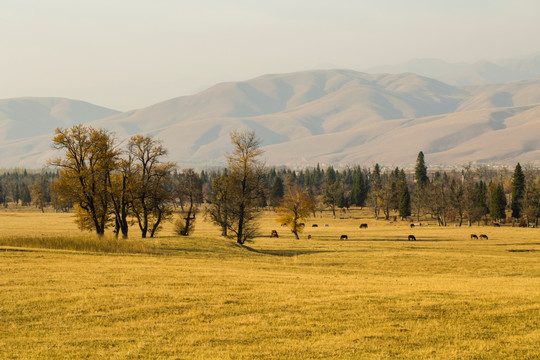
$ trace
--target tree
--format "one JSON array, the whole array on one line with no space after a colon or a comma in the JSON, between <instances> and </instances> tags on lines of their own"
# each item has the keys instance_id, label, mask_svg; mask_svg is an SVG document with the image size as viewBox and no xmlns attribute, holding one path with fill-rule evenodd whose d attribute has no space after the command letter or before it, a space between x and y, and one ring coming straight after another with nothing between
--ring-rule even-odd
<instances>
[{"instance_id":1,"label":"tree","mask_svg":"<svg viewBox=\"0 0 540 360\"><path fill-rule=\"evenodd\" d=\"M182 207L181 218L177 223L177 230L180 235L187 236L193 232L194 228L194 222L198 209L199 204L202 202L202 189L201 180L198 174L192 169L184 169L178 176L178 178L175 184L176 193Z\"/></svg>"},{"instance_id":2,"label":"tree","mask_svg":"<svg viewBox=\"0 0 540 360\"><path fill-rule=\"evenodd\" d=\"M108 183L109 187L109 195L111 199L112 207L112 213L114 214L115 228L114 232L117 237L122 232L122 238L128 239L129 223L128 217L131 213L131 206L135 192L134 177L133 154L127 152L123 154L127 157L118 160L115 169L109 175Z\"/></svg>"},{"instance_id":3,"label":"tree","mask_svg":"<svg viewBox=\"0 0 540 360\"><path fill-rule=\"evenodd\" d=\"M492 219L497 220L505 219L506 217L505 211L506 205L506 198L504 194L504 190L502 184L497 184L492 191L491 195L490 206L490 215Z\"/></svg>"},{"instance_id":4,"label":"tree","mask_svg":"<svg viewBox=\"0 0 540 360\"><path fill-rule=\"evenodd\" d=\"M354 177L352 189L351 194L351 202L355 205L360 207L365 206L368 194L368 186L366 178L363 173L361 169L357 169Z\"/></svg>"},{"instance_id":5,"label":"tree","mask_svg":"<svg viewBox=\"0 0 540 360\"><path fill-rule=\"evenodd\" d=\"M43 173L39 176L38 176L32 185L31 195L33 203L44 213L44 208L51 200L50 189L50 185L48 177Z\"/></svg>"},{"instance_id":6,"label":"tree","mask_svg":"<svg viewBox=\"0 0 540 360\"><path fill-rule=\"evenodd\" d=\"M462 181L458 181L455 177L451 179L450 188L449 200L452 207L454 209L457 211L459 218L459 226L462 226L463 222L465 208L466 204L464 183Z\"/></svg>"},{"instance_id":7,"label":"tree","mask_svg":"<svg viewBox=\"0 0 540 360\"><path fill-rule=\"evenodd\" d=\"M284 195L284 187L282 179L278 176L275 176L274 179L270 195L270 202L272 206L277 206L280 202Z\"/></svg>"},{"instance_id":8,"label":"tree","mask_svg":"<svg viewBox=\"0 0 540 360\"><path fill-rule=\"evenodd\" d=\"M164 162L163 159L167 154L167 150L163 147L161 143L148 136L134 135L130 140L128 144L128 152L132 157L134 162L133 175L133 193L131 203L132 209L144 239L150 231L150 237L154 237L160 226L161 222L170 216L172 212L170 205L172 201L171 191L166 187L170 180L170 174L176 165L170 162Z\"/></svg>"},{"instance_id":9,"label":"tree","mask_svg":"<svg viewBox=\"0 0 540 360\"><path fill-rule=\"evenodd\" d=\"M421 187L426 186L429 181L429 179L427 175L427 167L425 163L424 155L422 151L420 151L417 157L415 169L415 180L417 184Z\"/></svg>"},{"instance_id":10,"label":"tree","mask_svg":"<svg viewBox=\"0 0 540 360\"><path fill-rule=\"evenodd\" d=\"M102 236L110 220L109 213L109 198L107 189L108 177L114 166L118 153L115 149L115 140L106 130L78 125L68 129L56 129L53 144L54 148L65 151L65 157L52 160L51 164L59 167L59 178L53 185L56 192L64 199L76 205L76 221L81 229L95 230L98 235Z\"/></svg>"},{"instance_id":11,"label":"tree","mask_svg":"<svg viewBox=\"0 0 540 360\"><path fill-rule=\"evenodd\" d=\"M332 209L333 217L336 217L335 209L339 201L342 194L342 188L340 183L337 179L336 173L332 166L329 166L326 172L324 189L323 200L323 204L327 205Z\"/></svg>"},{"instance_id":12,"label":"tree","mask_svg":"<svg viewBox=\"0 0 540 360\"><path fill-rule=\"evenodd\" d=\"M476 192L475 190L475 195L473 215L473 219L480 223L481 218L489 213L491 211L487 205L487 191L488 191L486 183L481 180L475 185Z\"/></svg>"},{"instance_id":13,"label":"tree","mask_svg":"<svg viewBox=\"0 0 540 360\"><path fill-rule=\"evenodd\" d=\"M370 190L369 201L374 210L375 217L378 221L380 208L379 205L381 201L382 182L379 164L375 164L374 168L371 174L370 183Z\"/></svg>"},{"instance_id":14,"label":"tree","mask_svg":"<svg viewBox=\"0 0 540 360\"><path fill-rule=\"evenodd\" d=\"M226 204L227 222L226 224L229 231L235 234L238 244L244 244L246 240L253 238L257 232L257 226L255 222L258 212L258 204L260 200L264 195L264 164L258 159L263 152L260 148L260 142L256 137L254 131L248 131L240 132L235 130L230 135L233 148L232 153L228 154L228 163L229 173L225 179L225 185L229 196Z\"/></svg>"},{"instance_id":15,"label":"tree","mask_svg":"<svg viewBox=\"0 0 540 360\"><path fill-rule=\"evenodd\" d=\"M209 204L206 209L205 214L210 220L221 228L221 235L226 237L228 234L229 220L228 211L230 199L230 192L231 190L228 183L228 177L226 173L213 179L212 184L212 191L209 199L207 199Z\"/></svg>"},{"instance_id":16,"label":"tree","mask_svg":"<svg viewBox=\"0 0 540 360\"><path fill-rule=\"evenodd\" d=\"M523 215L526 216L527 222L529 224L533 223L537 228L538 224L538 219L540 216L540 177L535 179L532 167L527 167L524 172L525 178L525 189L522 201L522 207Z\"/></svg>"},{"instance_id":17,"label":"tree","mask_svg":"<svg viewBox=\"0 0 540 360\"><path fill-rule=\"evenodd\" d=\"M415 207L418 221L420 220L420 213L426 202L427 194L427 187L429 183L429 179L427 175L427 169L424 158L424 155L422 151L420 151L417 158L415 169L415 175L414 202Z\"/></svg>"},{"instance_id":18,"label":"tree","mask_svg":"<svg viewBox=\"0 0 540 360\"><path fill-rule=\"evenodd\" d=\"M275 210L280 217L276 220L280 223L285 224L290 228L296 239L299 239L298 233L304 230L304 226L301 225L302 221L309 218L313 207L313 204L310 198L306 193L301 191L300 187L296 186L287 191L287 193L282 200L280 204Z\"/></svg>"},{"instance_id":19,"label":"tree","mask_svg":"<svg viewBox=\"0 0 540 360\"><path fill-rule=\"evenodd\" d=\"M511 200L512 217L518 220L521 216L522 205L521 202L523 198L525 190L525 177L521 167L520 163L517 164L512 177Z\"/></svg>"},{"instance_id":20,"label":"tree","mask_svg":"<svg viewBox=\"0 0 540 360\"><path fill-rule=\"evenodd\" d=\"M408 189L406 185L402 187L399 199L399 207L398 209L400 217L403 219L411 215L410 195Z\"/></svg>"}]
</instances>

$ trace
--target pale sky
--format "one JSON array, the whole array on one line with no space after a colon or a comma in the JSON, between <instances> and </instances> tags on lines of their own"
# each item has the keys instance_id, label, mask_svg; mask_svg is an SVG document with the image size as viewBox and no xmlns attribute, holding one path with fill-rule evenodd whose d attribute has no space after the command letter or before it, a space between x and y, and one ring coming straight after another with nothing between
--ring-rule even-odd
<instances>
[{"instance_id":1,"label":"pale sky","mask_svg":"<svg viewBox=\"0 0 540 360\"><path fill-rule=\"evenodd\" d=\"M341 68L360 70L375 66L400 63L415 58L436 58L451 62L500 59L530 55L540 51L540 0L235 0L0 0L0 99L27 96L56 96L82 100L123 111L143 107L178 96L189 95L222 81L239 81L265 74L309 70L327 62Z\"/></svg>"}]
</instances>

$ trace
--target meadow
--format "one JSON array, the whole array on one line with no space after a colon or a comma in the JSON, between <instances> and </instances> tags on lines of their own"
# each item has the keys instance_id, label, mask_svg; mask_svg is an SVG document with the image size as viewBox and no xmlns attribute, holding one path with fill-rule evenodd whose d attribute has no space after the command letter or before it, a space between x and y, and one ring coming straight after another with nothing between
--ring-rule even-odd
<instances>
[{"instance_id":1,"label":"meadow","mask_svg":"<svg viewBox=\"0 0 540 360\"><path fill-rule=\"evenodd\" d=\"M35 247L36 239L92 237L79 232L70 214L11 211L0 211L0 359L13 359L407 359L539 359L540 353L540 230L505 226L437 227L434 223L411 229L408 222L375 220L368 209L352 211L333 219L328 211L308 221L299 241L289 231L275 222L275 213L265 212L260 219L262 236L241 247L232 240L220 237L218 228L198 218L194 236L180 237L173 234L171 224L167 224L157 238L141 240L135 227L130 230L133 242L144 245L145 251L98 251ZM490 240L470 240L470 233L488 234ZM281 237L269 239L271 229L276 229ZM417 241L407 241L408 234L415 234ZM368 223L368 229L359 229L359 223ZM339 240L341 234L348 234L348 240Z\"/></svg>"}]
</instances>

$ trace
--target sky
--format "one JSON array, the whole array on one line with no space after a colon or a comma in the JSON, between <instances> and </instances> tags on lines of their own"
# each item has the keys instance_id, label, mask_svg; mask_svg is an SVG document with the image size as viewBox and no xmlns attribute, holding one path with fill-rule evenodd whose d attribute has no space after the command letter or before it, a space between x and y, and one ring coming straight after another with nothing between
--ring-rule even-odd
<instances>
[{"instance_id":1,"label":"sky","mask_svg":"<svg viewBox=\"0 0 540 360\"><path fill-rule=\"evenodd\" d=\"M63 97L81 100L122 111L140 108L175 97L193 94L222 81L240 81L270 73L283 73L326 67L334 67L361 70L376 66L394 64L417 58L436 58L451 62L468 62L526 56L540 51L540 0L274 0L270 1L234 0L0 0L0 99L27 96Z\"/></svg>"}]
</instances>

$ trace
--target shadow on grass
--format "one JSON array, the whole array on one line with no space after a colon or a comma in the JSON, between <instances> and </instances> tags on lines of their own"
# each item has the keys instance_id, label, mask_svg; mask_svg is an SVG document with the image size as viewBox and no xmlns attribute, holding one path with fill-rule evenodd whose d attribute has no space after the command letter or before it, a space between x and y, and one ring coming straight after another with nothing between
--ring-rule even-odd
<instances>
[{"instance_id":1,"label":"shadow on grass","mask_svg":"<svg viewBox=\"0 0 540 360\"><path fill-rule=\"evenodd\" d=\"M348 243L355 242L409 242L413 243L415 241L408 240L406 236L405 237L393 238L370 238L372 239L364 238L360 239L354 238L349 238L345 240L341 240L335 237L321 237L313 238L314 240L325 241L332 241L345 243L350 242ZM448 239L433 237L426 237L423 236L419 237L415 237L417 242L447 242L458 241L453 239Z\"/></svg>"},{"instance_id":2,"label":"shadow on grass","mask_svg":"<svg viewBox=\"0 0 540 360\"><path fill-rule=\"evenodd\" d=\"M292 257L300 255L312 254L319 253L326 253L331 251L315 250L293 250L281 249L277 250L269 249L255 249L249 246L243 245L242 248L252 252L267 255L283 257Z\"/></svg>"},{"instance_id":3,"label":"shadow on grass","mask_svg":"<svg viewBox=\"0 0 540 360\"><path fill-rule=\"evenodd\" d=\"M0 251L9 252L7 251L14 252L39 252L45 250L43 249L25 248L8 247L4 247L0 246Z\"/></svg>"}]
</instances>

